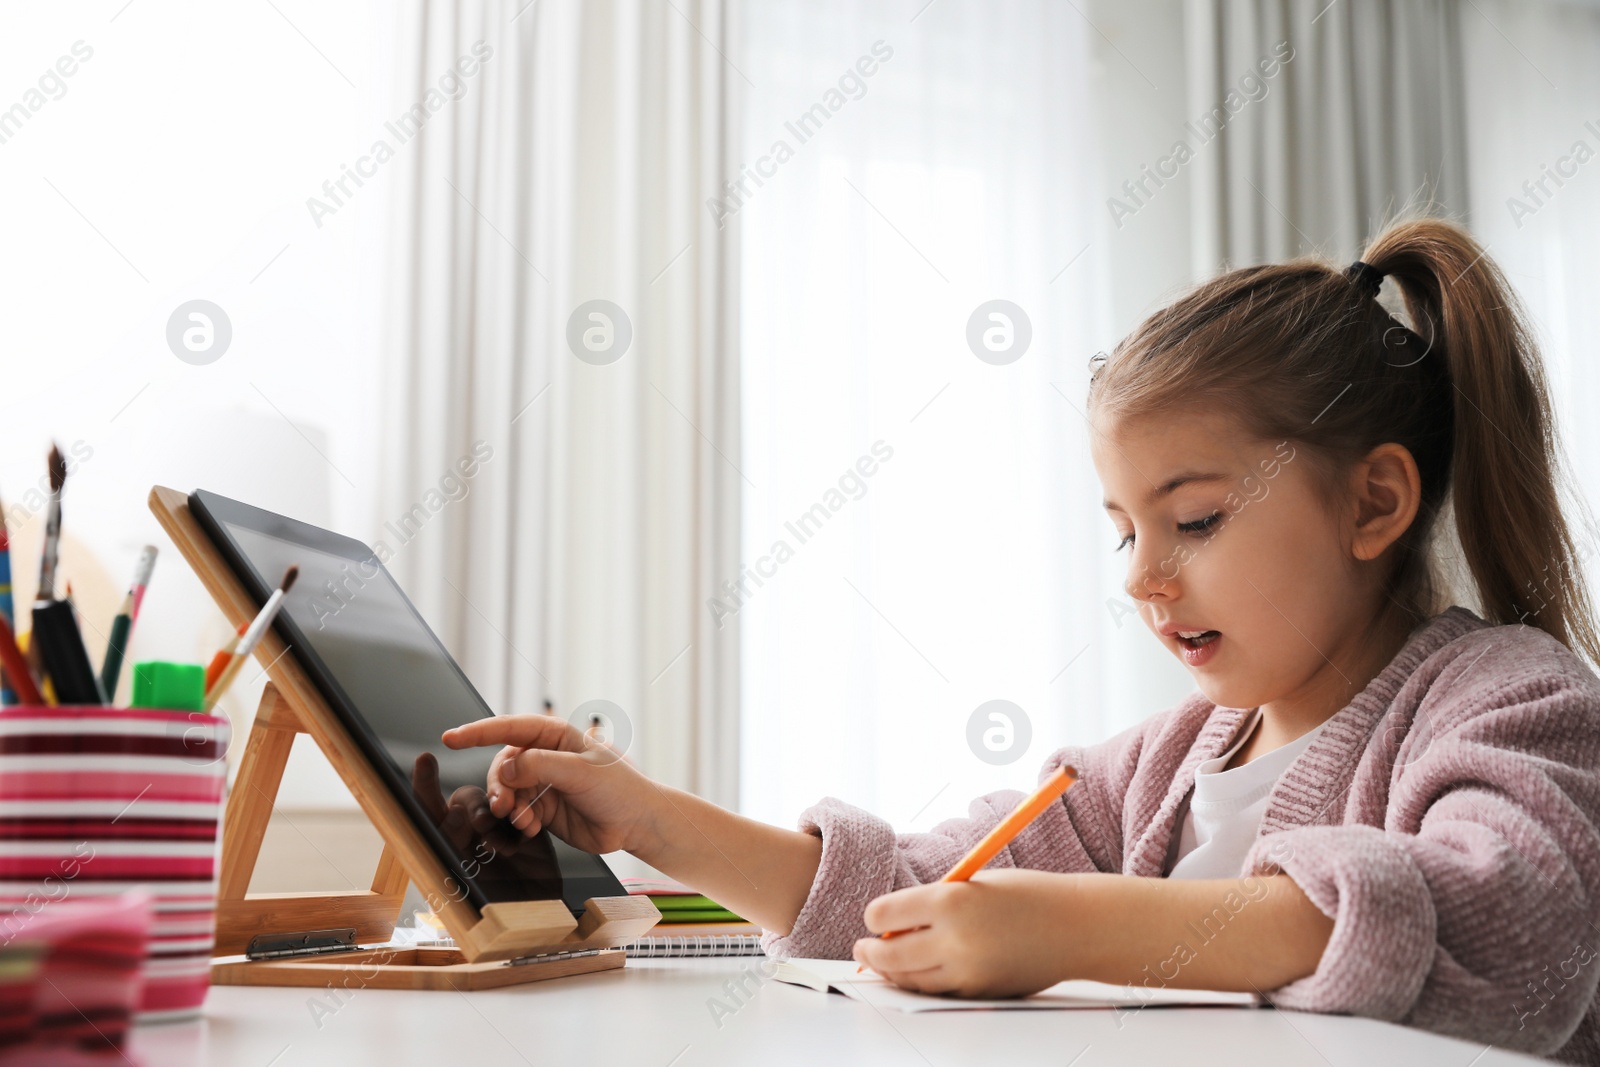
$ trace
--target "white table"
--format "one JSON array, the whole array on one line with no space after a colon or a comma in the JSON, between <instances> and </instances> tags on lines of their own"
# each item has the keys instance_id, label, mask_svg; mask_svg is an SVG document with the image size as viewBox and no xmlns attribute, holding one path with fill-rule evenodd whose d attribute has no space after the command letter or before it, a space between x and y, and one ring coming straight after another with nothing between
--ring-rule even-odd
<instances>
[{"instance_id":1,"label":"white table","mask_svg":"<svg viewBox=\"0 0 1600 1067\"><path fill-rule=\"evenodd\" d=\"M133 1046L148 1067L226 1064L241 1067L296 1067L317 1064L439 1067L464 1063L476 1067L602 1064L617 1067L693 1067L716 1064L924 1067L983 1064L1091 1067L1114 1064L1371 1066L1398 1063L1411 1067L1488 1067L1546 1062L1374 1021L1259 1009L1151 1009L1127 1015L1109 1011L945 1012L908 1015L768 980L731 1016L715 1022L709 1004L714 997L732 1005L722 984L760 959L632 960L621 970L469 994L358 989L343 995L342 1007L326 990L229 987L212 988L201 1021L137 1028ZM319 1021L310 1005L320 992L324 1005Z\"/></svg>"}]
</instances>

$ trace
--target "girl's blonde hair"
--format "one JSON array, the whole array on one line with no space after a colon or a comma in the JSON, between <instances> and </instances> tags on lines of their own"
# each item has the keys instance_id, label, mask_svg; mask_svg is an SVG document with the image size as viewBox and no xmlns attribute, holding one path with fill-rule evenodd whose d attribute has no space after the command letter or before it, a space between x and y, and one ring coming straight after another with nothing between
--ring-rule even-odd
<instances>
[{"instance_id":1,"label":"girl's blonde hair","mask_svg":"<svg viewBox=\"0 0 1600 1067\"><path fill-rule=\"evenodd\" d=\"M1533 333L1505 277L1465 229L1441 218L1396 221L1371 242L1360 259L1399 287L1412 327L1404 326L1385 310L1361 276L1313 258L1232 270L1204 283L1146 320L1119 344L1090 379L1089 404L1094 411L1123 418L1199 405L1236 414L1249 432L1265 441L1290 440L1304 450L1331 501L1347 468L1379 444L1393 441L1409 449L1419 467L1422 499L1416 520L1396 544L1388 594L1393 605L1417 623L1444 610L1451 594L1433 547L1436 519L1449 512L1484 618L1497 623L1527 622L1600 663L1600 648L1576 543L1562 511L1553 413Z\"/></svg>"}]
</instances>

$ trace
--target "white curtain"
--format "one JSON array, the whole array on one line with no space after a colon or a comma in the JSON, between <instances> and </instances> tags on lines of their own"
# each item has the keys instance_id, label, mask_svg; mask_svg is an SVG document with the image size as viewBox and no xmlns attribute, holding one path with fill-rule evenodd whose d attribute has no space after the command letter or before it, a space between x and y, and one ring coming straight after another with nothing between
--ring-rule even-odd
<instances>
[{"instance_id":1,"label":"white curtain","mask_svg":"<svg viewBox=\"0 0 1600 1067\"><path fill-rule=\"evenodd\" d=\"M1478 1L1463 17L1465 67L1470 71L1465 102L1470 128L1468 155L1472 190L1471 227L1512 281L1536 325L1557 408L1557 418L1579 496L1592 509L1600 496L1600 426L1592 414L1600 398L1600 318L1596 313L1595 294L1600 291L1600 3ZM1600 581L1600 546L1592 529L1579 538L1591 582Z\"/></svg>"},{"instance_id":2,"label":"white curtain","mask_svg":"<svg viewBox=\"0 0 1600 1067\"><path fill-rule=\"evenodd\" d=\"M1317 253L1352 260L1384 221L1406 208L1430 205L1432 213L1462 217L1467 209L1460 23L1463 8L1454 0L1189 0L1186 9L1189 109L1195 129L1182 132L1194 148L1194 270L1200 280L1222 269ZM1282 54L1291 56L1271 76L1262 76Z\"/></svg>"},{"instance_id":3,"label":"white curtain","mask_svg":"<svg viewBox=\"0 0 1600 1067\"><path fill-rule=\"evenodd\" d=\"M391 260L383 514L394 534L392 568L497 712L530 711L548 697L563 715L596 698L620 707L635 759L658 778L731 803L737 795L737 649L733 634L710 625L702 591L714 576L736 570L740 492L735 227L717 229L702 205L724 180L732 153L728 17L720 0L482 1L406 6L400 99L420 101L432 116L392 160L397 204ZM625 315L633 336L622 356L609 363L580 339L620 346ZM569 318L594 299L620 307L578 316L581 361L569 343ZM473 74L451 78L451 65L487 51Z\"/></svg>"},{"instance_id":4,"label":"white curtain","mask_svg":"<svg viewBox=\"0 0 1600 1067\"><path fill-rule=\"evenodd\" d=\"M738 599L714 587L744 635L743 808L783 825L823 794L842 796L905 827L926 828L988 788L1030 784L1044 755L1067 740L1094 740L1158 707L1113 707L1107 665L1150 637L1111 609L1120 577L1081 418L1089 357L1108 340L1096 332L1105 246L1088 99L1091 27L1069 4L761 2L746 4L744 161L758 178L741 198L744 379L744 563L752 573ZM1020 306L1032 326L1029 349L1011 364L985 363L968 344L969 317L996 298ZM968 725L980 703L1009 700L1027 716L1031 742L1013 735L1010 764L993 764L969 746ZM996 749L1005 748L1004 724L983 718Z\"/></svg>"}]
</instances>

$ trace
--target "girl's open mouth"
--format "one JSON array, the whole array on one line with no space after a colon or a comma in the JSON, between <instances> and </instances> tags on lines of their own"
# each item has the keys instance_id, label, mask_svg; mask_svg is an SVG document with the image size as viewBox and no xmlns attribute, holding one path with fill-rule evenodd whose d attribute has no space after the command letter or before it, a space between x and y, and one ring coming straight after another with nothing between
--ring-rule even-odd
<instances>
[{"instance_id":1,"label":"girl's open mouth","mask_svg":"<svg viewBox=\"0 0 1600 1067\"><path fill-rule=\"evenodd\" d=\"M1212 629L1201 632L1188 634L1181 632L1174 635L1182 648L1182 654L1186 664L1192 667L1202 666L1216 655L1221 633Z\"/></svg>"}]
</instances>

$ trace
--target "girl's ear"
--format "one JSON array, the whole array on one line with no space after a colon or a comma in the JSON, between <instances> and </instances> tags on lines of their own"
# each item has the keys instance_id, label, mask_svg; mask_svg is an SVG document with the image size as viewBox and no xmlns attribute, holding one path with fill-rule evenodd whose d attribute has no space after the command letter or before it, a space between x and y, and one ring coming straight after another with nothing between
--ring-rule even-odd
<instances>
[{"instance_id":1,"label":"girl's ear","mask_svg":"<svg viewBox=\"0 0 1600 1067\"><path fill-rule=\"evenodd\" d=\"M1377 558L1403 535L1415 519L1420 505L1420 478L1416 462L1409 450L1400 444L1391 442L1379 445L1357 464L1351 476L1355 505L1355 524L1350 549L1357 559L1369 561Z\"/></svg>"}]
</instances>

